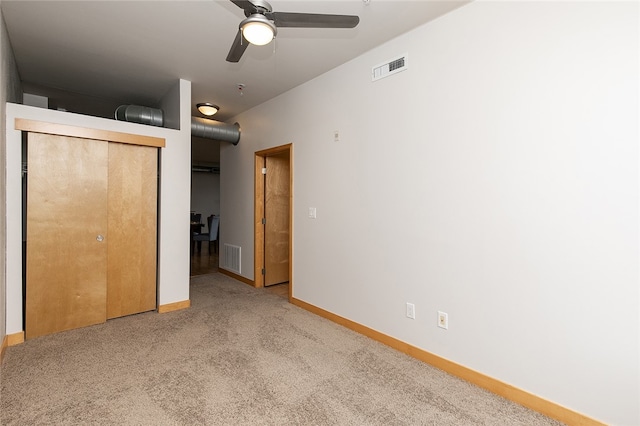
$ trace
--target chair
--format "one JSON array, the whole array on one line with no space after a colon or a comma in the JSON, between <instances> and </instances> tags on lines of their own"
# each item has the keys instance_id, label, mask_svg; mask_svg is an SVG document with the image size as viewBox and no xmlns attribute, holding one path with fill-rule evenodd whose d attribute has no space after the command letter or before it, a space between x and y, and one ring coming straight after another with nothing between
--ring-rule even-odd
<instances>
[{"instance_id":1,"label":"chair","mask_svg":"<svg viewBox=\"0 0 640 426\"><path fill-rule=\"evenodd\" d=\"M201 214L199 213L191 213L191 223L193 224L197 223L201 223Z\"/></svg>"},{"instance_id":2,"label":"chair","mask_svg":"<svg viewBox=\"0 0 640 426\"><path fill-rule=\"evenodd\" d=\"M201 247L202 241L209 241L209 252L211 255L211 243L214 242L214 249L217 253L217 243L219 227L219 217L212 215L207 218L208 230L210 232L206 233L195 234L192 239L197 242L198 252L201 252Z\"/></svg>"}]
</instances>

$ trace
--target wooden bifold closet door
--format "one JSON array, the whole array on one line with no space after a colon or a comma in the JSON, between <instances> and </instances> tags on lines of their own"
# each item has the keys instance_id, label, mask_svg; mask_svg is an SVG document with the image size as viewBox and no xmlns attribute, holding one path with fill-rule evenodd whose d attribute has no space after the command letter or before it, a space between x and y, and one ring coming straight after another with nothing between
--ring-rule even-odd
<instances>
[{"instance_id":1,"label":"wooden bifold closet door","mask_svg":"<svg viewBox=\"0 0 640 426\"><path fill-rule=\"evenodd\" d=\"M107 319L156 309L157 148L82 138L29 132L28 136L26 292L25 333L29 338L100 323Z\"/></svg>"},{"instance_id":2,"label":"wooden bifold closet door","mask_svg":"<svg viewBox=\"0 0 640 426\"><path fill-rule=\"evenodd\" d=\"M157 227L157 148L115 143L109 143L108 216L108 265L107 318L113 318L156 309L156 264L157 251L156 247Z\"/></svg>"},{"instance_id":3,"label":"wooden bifold closet door","mask_svg":"<svg viewBox=\"0 0 640 426\"><path fill-rule=\"evenodd\" d=\"M26 275L26 337L30 338L106 321L107 244L97 236L107 234L107 172L108 144L102 141L86 140L75 138L34 133L28 135L27 238Z\"/></svg>"}]
</instances>

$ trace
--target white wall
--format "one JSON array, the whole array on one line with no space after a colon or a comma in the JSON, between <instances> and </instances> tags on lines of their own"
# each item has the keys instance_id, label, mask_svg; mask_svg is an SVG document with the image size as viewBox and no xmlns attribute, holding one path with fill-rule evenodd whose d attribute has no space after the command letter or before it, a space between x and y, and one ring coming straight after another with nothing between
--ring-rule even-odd
<instances>
[{"instance_id":1,"label":"white wall","mask_svg":"<svg viewBox=\"0 0 640 426\"><path fill-rule=\"evenodd\" d=\"M170 144L168 137L166 147L161 150L160 171L160 187L158 283L158 304L163 305L188 300L189 294L190 244L191 240L189 223L190 213L189 187L191 164L191 82L184 80L178 80L179 90L171 90L166 94L168 98L179 96L180 114L179 132L175 132L165 129L167 135L172 135ZM162 104L166 105L168 101L163 99Z\"/></svg>"},{"instance_id":2,"label":"white wall","mask_svg":"<svg viewBox=\"0 0 640 426\"><path fill-rule=\"evenodd\" d=\"M6 175L7 265L6 333L11 334L23 331L22 316L22 256L21 243L22 239L21 190L21 132L16 130L13 124L16 117L70 125L166 138L166 146L160 150L160 165L158 291L159 304L164 305L189 299L189 193L190 171L190 104L191 82L180 80L180 98L174 100L180 103L181 131L45 109L15 104L6 104ZM169 95L176 95L174 90Z\"/></svg>"},{"instance_id":3,"label":"white wall","mask_svg":"<svg viewBox=\"0 0 640 426\"><path fill-rule=\"evenodd\" d=\"M12 48L6 30L4 19L0 12L0 56L1 60L0 77L0 158L6 158L5 128L6 124L5 119L5 106L6 102L22 102L21 96L22 92L20 80ZM5 337L6 317L6 273L6 219L5 186L6 180L5 165L3 162L0 166L0 225L0 253L3 253L0 257L0 344Z\"/></svg>"},{"instance_id":4,"label":"white wall","mask_svg":"<svg viewBox=\"0 0 640 426\"><path fill-rule=\"evenodd\" d=\"M638 149L639 85L638 2L474 2L377 48L328 73L236 118L244 131L239 146L221 146L221 207L226 226L220 242L242 245L243 276L252 279L253 249L253 153L260 149L292 142L294 146L294 297L320 307L599 420L619 425L640 425L639 358L639 153ZM410 69L372 84L370 68L408 51ZM449 313L449 330L436 327L438 309ZM416 304L416 320L405 318L405 302ZM317 207L317 220L306 218L310 206ZM333 142L333 130L339 130L341 142Z\"/></svg>"}]
</instances>

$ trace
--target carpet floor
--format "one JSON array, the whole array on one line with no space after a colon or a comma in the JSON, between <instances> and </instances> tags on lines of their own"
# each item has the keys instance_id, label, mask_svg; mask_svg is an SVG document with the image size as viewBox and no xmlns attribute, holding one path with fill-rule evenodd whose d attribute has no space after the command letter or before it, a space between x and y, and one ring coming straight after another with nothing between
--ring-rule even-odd
<instances>
[{"instance_id":1,"label":"carpet floor","mask_svg":"<svg viewBox=\"0 0 640 426\"><path fill-rule=\"evenodd\" d=\"M6 425L412 425L559 425L556 421L506 400L374 341L288 303L285 299L251 287L220 274L211 274L191 278L191 308L165 314L150 312L112 320L102 324L33 339L7 349L0 373L0 424Z\"/></svg>"}]
</instances>

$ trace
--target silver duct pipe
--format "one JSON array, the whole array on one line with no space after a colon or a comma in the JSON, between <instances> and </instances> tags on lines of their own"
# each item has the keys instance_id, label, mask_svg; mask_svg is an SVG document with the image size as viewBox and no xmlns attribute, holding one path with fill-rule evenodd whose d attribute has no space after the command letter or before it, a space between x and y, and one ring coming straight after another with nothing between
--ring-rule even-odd
<instances>
[{"instance_id":1,"label":"silver duct pipe","mask_svg":"<svg viewBox=\"0 0 640 426\"><path fill-rule=\"evenodd\" d=\"M199 117L192 117L191 128L191 134L194 136L221 141L229 142L236 146L239 143L241 131L240 127L238 123L232 124L234 125Z\"/></svg>"},{"instance_id":2,"label":"silver duct pipe","mask_svg":"<svg viewBox=\"0 0 640 426\"><path fill-rule=\"evenodd\" d=\"M213 120L197 117L192 117L191 128L191 134L194 136L226 142L229 142L236 146L239 142L241 130L238 122L233 125ZM162 110L153 108L135 105L121 105L116 109L115 116L117 120L157 126L161 127L163 124L163 114Z\"/></svg>"},{"instance_id":3,"label":"silver duct pipe","mask_svg":"<svg viewBox=\"0 0 640 426\"><path fill-rule=\"evenodd\" d=\"M121 105L116 109L115 114L116 120L132 122L161 127L163 126L163 114L162 110L153 108L135 105Z\"/></svg>"}]
</instances>

